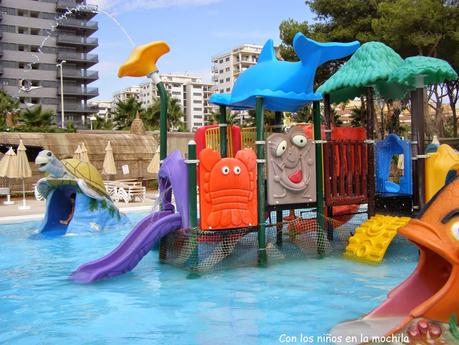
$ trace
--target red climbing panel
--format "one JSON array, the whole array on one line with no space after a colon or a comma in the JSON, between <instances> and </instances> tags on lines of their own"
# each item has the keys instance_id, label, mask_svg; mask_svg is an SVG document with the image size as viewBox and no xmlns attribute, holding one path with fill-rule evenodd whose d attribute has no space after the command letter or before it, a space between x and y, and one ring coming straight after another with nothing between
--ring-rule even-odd
<instances>
[{"instance_id":1,"label":"red climbing panel","mask_svg":"<svg viewBox=\"0 0 459 345\"><path fill-rule=\"evenodd\" d=\"M257 191L256 184L257 180L256 161L256 156L253 150L247 149L238 151L235 158L222 158L218 152L208 148L201 150L199 155L200 165L199 163L200 217L200 223L201 229L206 230L210 229L214 230L218 229L239 228L257 225Z\"/></svg>"}]
</instances>

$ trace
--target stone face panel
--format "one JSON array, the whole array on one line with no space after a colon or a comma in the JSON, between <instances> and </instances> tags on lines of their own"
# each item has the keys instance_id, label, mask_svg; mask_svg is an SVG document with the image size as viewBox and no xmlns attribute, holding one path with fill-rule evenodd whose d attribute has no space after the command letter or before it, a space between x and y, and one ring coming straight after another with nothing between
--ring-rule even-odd
<instances>
[{"instance_id":1,"label":"stone face panel","mask_svg":"<svg viewBox=\"0 0 459 345\"><path fill-rule=\"evenodd\" d=\"M313 140L307 139L303 128L299 127L293 127L286 133L275 133L268 137L267 142L267 199L269 205L278 205L299 203L316 202L315 150Z\"/></svg>"}]
</instances>

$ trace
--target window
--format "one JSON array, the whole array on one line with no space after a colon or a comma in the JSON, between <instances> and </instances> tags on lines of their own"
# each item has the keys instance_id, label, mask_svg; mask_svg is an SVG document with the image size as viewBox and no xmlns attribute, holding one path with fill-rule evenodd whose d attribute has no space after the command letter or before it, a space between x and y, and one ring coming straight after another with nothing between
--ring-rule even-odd
<instances>
[{"instance_id":1,"label":"window","mask_svg":"<svg viewBox=\"0 0 459 345\"><path fill-rule=\"evenodd\" d=\"M221 59L220 58L219 63L223 63L223 59Z\"/></svg>"},{"instance_id":2,"label":"window","mask_svg":"<svg viewBox=\"0 0 459 345\"><path fill-rule=\"evenodd\" d=\"M18 45L18 51L25 51L25 46L23 45Z\"/></svg>"},{"instance_id":3,"label":"window","mask_svg":"<svg viewBox=\"0 0 459 345\"><path fill-rule=\"evenodd\" d=\"M226 92L230 92L231 89L230 88L226 88Z\"/></svg>"},{"instance_id":4,"label":"window","mask_svg":"<svg viewBox=\"0 0 459 345\"><path fill-rule=\"evenodd\" d=\"M202 101L200 100L193 100L193 103L196 104L202 104Z\"/></svg>"},{"instance_id":5,"label":"window","mask_svg":"<svg viewBox=\"0 0 459 345\"><path fill-rule=\"evenodd\" d=\"M219 70L219 73L222 74L223 73L223 69Z\"/></svg>"},{"instance_id":6,"label":"window","mask_svg":"<svg viewBox=\"0 0 459 345\"><path fill-rule=\"evenodd\" d=\"M30 33L32 35L38 35L36 36L40 35L40 29L35 28L31 28Z\"/></svg>"},{"instance_id":7,"label":"window","mask_svg":"<svg viewBox=\"0 0 459 345\"><path fill-rule=\"evenodd\" d=\"M202 108L198 107L194 107L193 110L194 111L202 111Z\"/></svg>"},{"instance_id":8,"label":"window","mask_svg":"<svg viewBox=\"0 0 459 345\"><path fill-rule=\"evenodd\" d=\"M221 83L224 83L224 80L222 79L221 78L219 82Z\"/></svg>"},{"instance_id":9,"label":"window","mask_svg":"<svg viewBox=\"0 0 459 345\"><path fill-rule=\"evenodd\" d=\"M227 72L231 71L230 70L230 68L228 67L224 70Z\"/></svg>"},{"instance_id":10,"label":"window","mask_svg":"<svg viewBox=\"0 0 459 345\"><path fill-rule=\"evenodd\" d=\"M231 59L229 57L226 57L225 61L227 62Z\"/></svg>"},{"instance_id":11,"label":"window","mask_svg":"<svg viewBox=\"0 0 459 345\"><path fill-rule=\"evenodd\" d=\"M227 79L226 77L226 82L229 82L230 81L230 77L228 77Z\"/></svg>"},{"instance_id":12,"label":"window","mask_svg":"<svg viewBox=\"0 0 459 345\"><path fill-rule=\"evenodd\" d=\"M30 13L30 17L34 18L38 18L39 16L39 12L31 11Z\"/></svg>"},{"instance_id":13,"label":"window","mask_svg":"<svg viewBox=\"0 0 459 345\"><path fill-rule=\"evenodd\" d=\"M17 33L20 34L26 34L27 32L27 28L23 27L17 27Z\"/></svg>"},{"instance_id":14,"label":"window","mask_svg":"<svg viewBox=\"0 0 459 345\"><path fill-rule=\"evenodd\" d=\"M26 13L26 11L18 9L17 12L17 16L24 16L28 15Z\"/></svg>"}]
</instances>

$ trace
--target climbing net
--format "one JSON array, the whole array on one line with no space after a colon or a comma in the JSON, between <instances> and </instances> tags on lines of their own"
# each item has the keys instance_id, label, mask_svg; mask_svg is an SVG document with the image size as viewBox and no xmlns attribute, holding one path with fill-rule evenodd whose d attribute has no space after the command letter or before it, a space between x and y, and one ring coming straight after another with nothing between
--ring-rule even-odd
<instances>
[{"instance_id":1,"label":"climbing net","mask_svg":"<svg viewBox=\"0 0 459 345\"><path fill-rule=\"evenodd\" d=\"M160 257L162 261L178 267L197 272L205 272L237 267L258 266L258 233L256 228L241 228L243 229L206 231L198 229L183 229L170 234L164 239L160 251ZM266 251L268 264L288 260L311 259L319 257L334 255L342 255L349 239L357 226L366 220L366 214L357 214L345 223L336 218L336 220L325 217L318 219L312 210L301 210L296 212L296 218L290 221L283 220L277 221L274 215L266 227ZM326 234L333 234L333 240L328 239Z\"/></svg>"}]
</instances>

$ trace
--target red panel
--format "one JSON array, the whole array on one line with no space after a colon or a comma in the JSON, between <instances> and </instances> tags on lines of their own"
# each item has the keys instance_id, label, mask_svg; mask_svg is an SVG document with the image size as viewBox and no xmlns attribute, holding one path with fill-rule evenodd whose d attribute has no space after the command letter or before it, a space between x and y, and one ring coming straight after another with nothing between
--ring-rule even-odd
<instances>
[{"instance_id":1,"label":"red panel","mask_svg":"<svg viewBox=\"0 0 459 345\"><path fill-rule=\"evenodd\" d=\"M202 150L199 156L200 163L199 168L200 225L202 230L212 229L213 230L248 227L257 225L257 177L256 156L253 150L247 149L238 151L235 158L221 158L220 154L212 149L207 148Z\"/></svg>"}]
</instances>

